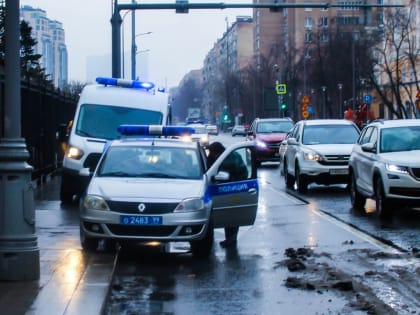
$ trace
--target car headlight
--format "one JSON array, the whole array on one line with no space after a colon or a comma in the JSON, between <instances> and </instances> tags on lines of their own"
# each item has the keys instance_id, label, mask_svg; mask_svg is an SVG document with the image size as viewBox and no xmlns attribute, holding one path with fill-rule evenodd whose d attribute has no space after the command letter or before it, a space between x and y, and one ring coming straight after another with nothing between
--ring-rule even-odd
<instances>
[{"instance_id":1,"label":"car headlight","mask_svg":"<svg viewBox=\"0 0 420 315\"><path fill-rule=\"evenodd\" d=\"M189 198L181 201L175 209L176 212L191 211L195 211L199 210L204 209L204 202L202 198Z\"/></svg>"},{"instance_id":2,"label":"car headlight","mask_svg":"<svg viewBox=\"0 0 420 315\"><path fill-rule=\"evenodd\" d=\"M265 142L257 140L256 142L256 146L260 148L266 148L267 146Z\"/></svg>"},{"instance_id":3,"label":"car headlight","mask_svg":"<svg viewBox=\"0 0 420 315\"><path fill-rule=\"evenodd\" d=\"M322 160L322 156L314 152L304 152L304 159L312 161L320 161Z\"/></svg>"},{"instance_id":4,"label":"car headlight","mask_svg":"<svg viewBox=\"0 0 420 315\"><path fill-rule=\"evenodd\" d=\"M106 210L110 210L106 202L102 197L93 195L88 195L84 197L83 204L84 208L88 209L97 210L101 210L105 211Z\"/></svg>"},{"instance_id":5,"label":"car headlight","mask_svg":"<svg viewBox=\"0 0 420 315\"><path fill-rule=\"evenodd\" d=\"M66 156L69 158L78 160L83 156L84 152L80 149L76 147L71 146L67 149Z\"/></svg>"},{"instance_id":6,"label":"car headlight","mask_svg":"<svg viewBox=\"0 0 420 315\"><path fill-rule=\"evenodd\" d=\"M408 174L408 169L407 167L393 164L386 163L385 166L387 170L388 171L397 173Z\"/></svg>"}]
</instances>

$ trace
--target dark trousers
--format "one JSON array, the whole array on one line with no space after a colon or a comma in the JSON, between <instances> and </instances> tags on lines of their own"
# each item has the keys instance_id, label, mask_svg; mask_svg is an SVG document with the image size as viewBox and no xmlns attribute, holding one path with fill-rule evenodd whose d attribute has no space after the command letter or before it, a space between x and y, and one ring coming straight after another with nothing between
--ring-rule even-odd
<instances>
[{"instance_id":1,"label":"dark trousers","mask_svg":"<svg viewBox=\"0 0 420 315\"><path fill-rule=\"evenodd\" d=\"M232 240L236 241L237 240L237 236L239 229L239 227L227 227L229 228L225 228L225 239L228 240Z\"/></svg>"}]
</instances>

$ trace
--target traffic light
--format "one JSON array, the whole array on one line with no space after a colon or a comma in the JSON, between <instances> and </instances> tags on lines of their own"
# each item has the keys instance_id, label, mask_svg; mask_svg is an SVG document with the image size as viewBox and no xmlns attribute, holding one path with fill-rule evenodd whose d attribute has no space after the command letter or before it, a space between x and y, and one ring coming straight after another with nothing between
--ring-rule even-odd
<instances>
[{"instance_id":1,"label":"traffic light","mask_svg":"<svg viewBox=\"0 0 420 315\"><path fill-rule=\"evenodd\" d=\"M228 117L229 118L227 114L224 114L223 117L223 121L226 121L224 122L228 121Z\"/></svg>"},{"instance_id":2,"label":"traffic light","mask_svg":"<svg viewBox=\"0 0 420 315\"><path fill-rule=\"evenodd\" d=\"M287 104L283 101L281 104L281 110L284 110L282 111L286 110L287 106Z\"/></svg>"}]
</instances>

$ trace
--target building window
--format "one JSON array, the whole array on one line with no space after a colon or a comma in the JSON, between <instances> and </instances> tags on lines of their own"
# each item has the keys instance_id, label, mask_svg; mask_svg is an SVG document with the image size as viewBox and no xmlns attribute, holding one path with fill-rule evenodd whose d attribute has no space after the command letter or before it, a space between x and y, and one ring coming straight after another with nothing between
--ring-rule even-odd
<instances>
[{"instance_id":1,"label":"building window","mask_svg":"<svg viewBox=\"0 0 420 315\"><path fill-rule=\"evenodd\" d=\"M318 23L319 27L328 27L328 17L321 17L320 19L319 17Z\"/></svg>"},{"instance_id":2,"label":"building window","mask_svg":"<svg viewBox=\"0 0 420 315\"><path fill-rule=\"evenodd\" d=\"M305 32L305 42L306 42L308 43L313 41L313 33L311 32Z\"/></svg>"},{"instance_id":3,"label":"building window","mask_svg":"<svg viewBox=\"0 0 420 315\"><path fill-rule=\"evenodd\" d=\"M306 18L305 16L304 24L305 22L304 27L308 29L312 29L313 23L313 18L309 16L307 16Z\"/></svg>"},{"instance_id":4,"label":"building window","mask_svg":"<svg viewBox=\"0 0 420 315\"><path fill-rule=\"evenodd\" d=\"M323 32L320 34L320 38L322 42L328 42L329 40L329 36L328 32Z\"/></svg>"}]
</instances>

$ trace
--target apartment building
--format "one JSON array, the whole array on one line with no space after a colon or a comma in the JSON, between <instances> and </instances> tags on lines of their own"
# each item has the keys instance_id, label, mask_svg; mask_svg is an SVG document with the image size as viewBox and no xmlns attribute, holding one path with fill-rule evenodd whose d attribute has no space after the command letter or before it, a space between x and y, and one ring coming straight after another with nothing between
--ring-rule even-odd
<instances>
[{"instance_id":1,"label":"apartment building","mask_svg":"<svg viewBox=\"0 0 420 315\"><path fill-rule=\"evenodd\" d=\"M45 10L25 5L20 9L20 18L28 22L32 29L32 36L36 39L37 44L34 50L36 54L42 55L41 60L41 65L55 86L62 89L67 83L68 79L68 54L65 42L65 34L62 23L58 21L49 19Z\"/></svg>"},{"instance_id":2,"label":"apartment building","mask_svg":"<svg viewBox=\"0 0 420 315\"><path fill-rule=\"evenodd\" d=\"M237 76L240 70L245 68L252 62L253 54L253 49L252 45L253 39L253 19L249 16L237 16L235 22L228 28L221 38L217 40L213 47L206 56L203 65L204 98L203 101L204 112L211 122L217 123L221 123L220 116L225 107L233 117L242 117L242 113L244 109L240 106L239 80Z\"/></svg>"}]
</instances>

